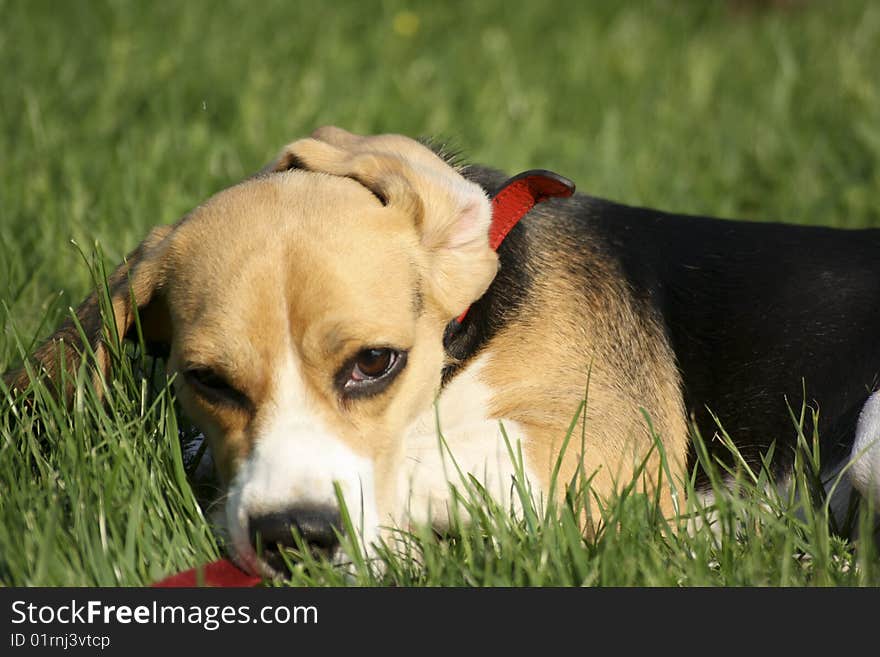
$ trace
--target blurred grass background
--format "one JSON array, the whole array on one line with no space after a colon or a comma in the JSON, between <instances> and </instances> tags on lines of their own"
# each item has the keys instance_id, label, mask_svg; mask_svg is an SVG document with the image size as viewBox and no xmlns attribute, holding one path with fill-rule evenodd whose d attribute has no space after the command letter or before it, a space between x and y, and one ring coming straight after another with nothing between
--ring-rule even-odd
<instances>
[{"instance_id":1,"label":"blurred grass background","mask_svg":"<svg viewBox=\"0 0 880 657\"><path fill-rule=\"evenodd\" d=\"M514 172L535 167L554 169L576 181L581 192L681 212L854 227L880 225L880 4L869 0L777 2L711 0L575 1L349 1L179 2L0 0L0 323L0 371L15 360L14 329L26 340L46 334L90 290L90 272L71 240L89 252L97 241L112 266L157 224L170 223L215 192L262 167L283 144L329 122L362 133L394 132L447 138L470 159ZM96 580L83 572L69 581L139 581L126 572Z\"/></svg>"},{"instance_id":2,"label":"blurred grass background","mask_svg":"<svg viewBox=\"0 0 880 657\"><path fill-rule=\"evenodd\" d=\"M96 239L114 263L138 243L152 225L174 221L212 193L241 179L262 165L285 143L329 122L366 134L387 131L448 138L474 160L513 171L533 167L552 168L575 180L582 191L630 203L683 212L847 226L880 226L880 5L869 1L783 3L703 1L413 2L396 0L317 3L303 1L150 3L125 0L74 2L0 0L0 59L5 63L0 92L0 297L23 333L33 332L48 307L50 323L86 293L90 279L70 239L88 248Z\"/></svg>"}]
</instances>

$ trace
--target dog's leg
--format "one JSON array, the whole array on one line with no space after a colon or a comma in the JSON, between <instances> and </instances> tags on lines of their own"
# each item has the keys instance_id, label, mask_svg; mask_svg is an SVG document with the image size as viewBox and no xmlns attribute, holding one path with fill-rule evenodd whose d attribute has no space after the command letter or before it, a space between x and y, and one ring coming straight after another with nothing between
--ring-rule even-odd
<instances>
[{"instance_id":1,"label":"dog's leg","mask_svg":"<svg viewBox=\"0 0 880 657\"><path fill-rule=\"evenodd\" d=\"M500 507L517 513L523 507L513 479L518 476L518 467L509 454L508 443L516 454L523 439L523 432L517 422L488 419L465 425L458 425L447 430L441 429L442 441L436 431L411 434L406 456L407 461L401 471L401 501L404 523L429 524L440 532L450 526L450 513L454 513L453 490L466 502L479 500L471 496L482 487ZM526 463L525 479L531 481ZM458 511L465 517L468 513L462 508Z\"/></svg>"},{"instance_id":2,"label":"dog's leg","mask_svg":"<svg viewBox=\"0 0 880 657\"><path fill-rule=\"evenodd\" d=\"M880 391L873 394L864 405L858 420L855 439L851 455L852 463L850 470L850 478L853 485L861 494L872 499L880 504Z\"/></svg>"},{"instance_id":3,"label":"dog's leg","mask_svg":"<svg viewBox=\"0 0 880 657\"><path fill-rule=\"evenodd\" d=\"M517 422L489 417L491 390L479 377L485 363L478 359L452 381L443 392L436 406L419 417L407 433L404 448L404 462L400 470L399 492L402 523L429 523L440 531L449 526L453 487L467 500L471 476L503 507L521 508L519 496L514 487L514 477L522 476L533 482L527 461L520 468L511 457L511 452L525 454L527 450L518 448L526 439L524 430Z\"/></svg>"}]
</instances>

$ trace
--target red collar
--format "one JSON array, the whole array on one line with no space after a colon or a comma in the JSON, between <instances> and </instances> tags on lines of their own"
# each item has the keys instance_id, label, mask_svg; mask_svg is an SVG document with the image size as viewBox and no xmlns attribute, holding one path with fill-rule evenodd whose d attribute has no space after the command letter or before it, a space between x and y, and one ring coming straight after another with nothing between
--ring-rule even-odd
<instances>
[{"instance_id":1,"label":"red collar","mask_svg":"<svg viewBox=\"0 0 880 657\"><path fill-rule=\"evenodd\" d=\"M563 176L547 170L536 169L521 173L506 181L492 199L492 218L489 231L489 243L491 248L496 251L510 231L536 204L554 197L571 197L575 190L575 184ZM469 308L454 320L452 330L456 330L467 314Z\"/></svg>"}]
</instances>

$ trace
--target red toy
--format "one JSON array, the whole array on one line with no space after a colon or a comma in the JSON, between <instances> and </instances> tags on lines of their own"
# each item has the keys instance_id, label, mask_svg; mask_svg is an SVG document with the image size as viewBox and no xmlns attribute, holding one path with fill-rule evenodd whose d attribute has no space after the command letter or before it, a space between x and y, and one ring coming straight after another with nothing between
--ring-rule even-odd
<instances>
[{"instance_id":1,"label":"red toy","mask_svg":"<svg viewBox=\"0 0 880 657\"><path fill-rule=\"evenodd\" d=\"M247 573L225 558L217 561L201 566L167 577L151 585L155 587L168 588L191 587L251 587L256 586L262 582L262 578Z\"/></svg>"}]
</instances>

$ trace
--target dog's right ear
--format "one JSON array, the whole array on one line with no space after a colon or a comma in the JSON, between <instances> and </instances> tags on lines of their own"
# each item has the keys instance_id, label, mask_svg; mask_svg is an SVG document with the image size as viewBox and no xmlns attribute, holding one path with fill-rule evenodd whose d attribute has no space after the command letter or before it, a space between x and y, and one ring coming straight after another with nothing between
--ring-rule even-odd
<instances>
[{"instance_id":1,"label":"dog's right ear","mask_svg":"<svg viewBox=\"0 0 880 657\"><path fill-rule=\"evenodd\" d=\"M400 135L359 136L335 127L323 127L310 137L288 144L264 173L298 169L352 178L369 190L387 207L401 211L411 218L419 232L421 244L429 255L428 290L450 319L456 317L484 293L495 276L498 266L497 254L489 245L488 236L491 219L491 204L485 192L476 184L467 180L456 170L421 143Z\"/></svg>"},{"instance_id":2,"label":"dog's right ear","mask_svg":"<svg viewBox=\"0 0 880 657\"><path fill-rule=\"evenodd\" d=\"M170 321L161 293L164 276L163 258L168 245L164 242L173 229L169 225L154 229L145 239L108 278L106 293L100 280L98 289L86 298L75 311L76 320L69 316L53 335L43 342L28 360L31 372L23 365L19 368L3 375L4 384L11 389L25 390L29 384L31 374L38 379L49 379L59 396L69 399L73 392L73 376L89 351L93 352L96 369L93 375L93 382L99 395L103 393L103 382L110 369L112 352L109 346L133 332L137 312L145 341L154 344L170 344ZM102 304L102 299L107 299L110 304ZM70 376L62 378L62 370Z\"/></svg>"}]
</instances>

